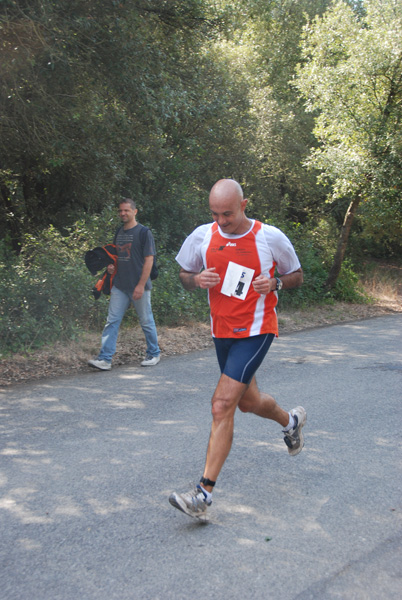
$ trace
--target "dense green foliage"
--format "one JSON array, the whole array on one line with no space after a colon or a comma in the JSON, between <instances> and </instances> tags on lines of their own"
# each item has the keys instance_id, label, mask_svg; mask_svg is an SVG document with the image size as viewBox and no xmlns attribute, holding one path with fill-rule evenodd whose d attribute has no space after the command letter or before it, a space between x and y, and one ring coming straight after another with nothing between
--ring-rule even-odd
<instances>
[{"instance_id":1,"label":"dense green foliage","mask_svg":"<svg viewBox=\"0 0 402 600\"><path fill-rule=\"evenodd\" d=\"M101 328L105 317L106 297L95 303L90 293L92 281L82 261L85 250L111 240L116 224L115 205L122 196L136 198L141 222L151 227L157 242L161 274L154 287L153 306L158 323L180 323L184 320L208 318L204 293L189 294L180 287L174 257L184 238L195 226L210 219L207 205L208 191L218 178L233 177L242 184L249 199L249 215L282 227L296 245L306 274L303 288L282 294L283 306L304 306L337 298L359 299L352 261L366 254L394 255L401 252L402 144L402 25L401 4L397 0L333 1L327 0L183 0L1 0L0 5L0 331L2 351L28 350L47 341L77 335L84 326ZM337 241L347 208L353 202L353 219L348 222L349 247L342 236L340 259L330 292L324 285L340 254Z\"/></svg>"},{"instance_id":2,"label":"dense green foliage","mask_svg":"<svg viewBox=\"0 0 402 600\"><path fill-rule=\"evenodd\" d=\"M364 231L363 239L369 237L385 244L400 243L402 236L402 5L398 0L366 0L359 14L342 1L338 1L321 17L306 25L303 43L304 63L299 66L296 84L308 101L307 109L317 114L314 132L320 144L310 156L310 165L320 169L320 180L330 182L329 203L345 198L349 201L332 267L326 283L327 287L333 287L340 272L354 219L359 209L361 225Z\"/></svg>"},{"instance_id":3,"label":"dense green foliage","mask_svg":"<svg viewBox=\"0 0 402 600\"><path fill-rule=\"evenodd\" d=\"M305 28L303 50L305 62L298 70L297 85L308 100L308 110L317 112L314 133L321 143L310 158L310 163L319 167L322 179L327 179L331 184L331 194L328 199L332 202L338 198L352 198L357 195L361 198L361 218L368 234L373 235L374 239L387 241L400 240L402 232L402 4L397 0L365 0L364 5L364 16L359 16L343 2L337 1L323 18L317 19Z\"/></svg>"}]
</instances>

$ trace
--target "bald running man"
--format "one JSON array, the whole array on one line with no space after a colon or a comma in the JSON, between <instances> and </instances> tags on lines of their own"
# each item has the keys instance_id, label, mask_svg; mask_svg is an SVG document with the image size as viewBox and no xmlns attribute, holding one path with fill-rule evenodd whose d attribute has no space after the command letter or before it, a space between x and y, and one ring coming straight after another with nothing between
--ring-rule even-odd
<instances>
[{"instance_id":1,"label":"bald running man","mask_svg":"<svg viewBox=\"0 0 402 600\"><path fill-rule=\"evenodd\" d=\"M232 179L221 179L212 187L208 202L214 222L197 227L185 240L176 258L181 267L180 280L186 290L207 289L211 316L211 329L221 375L212 398L212 422L203 475L195 489L184 493L172 493L169 498L170 504L190 516L203 521L207 520L207 507L211 505L213 488L231 448L234 428L235 409L275 421L282 426L286 445L291 456L298 455L304 444L302 429L306 422L306 410L300 406L287 412L279 406L272 396L259 391L255 375L278 331L276 309L279 290L297 287L304 283L301 265L291 242L279 229L248 218L245 213L247 203L240 184ZM276 269L280 277L275 277Z\"/></svg>"}]
</instances>

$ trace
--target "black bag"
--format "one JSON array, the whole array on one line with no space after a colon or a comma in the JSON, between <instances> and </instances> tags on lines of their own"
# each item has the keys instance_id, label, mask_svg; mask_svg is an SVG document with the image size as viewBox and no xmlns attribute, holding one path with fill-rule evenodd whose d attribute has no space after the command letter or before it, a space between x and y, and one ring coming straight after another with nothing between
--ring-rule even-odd
<instances>
[{"instance_id":1,"label":"black bag","mask_svg":"<svg viewBox=\"0 0 402 600\"><path fill-rule=\"evenodd\" d=\"M117 262L117 254L115 244L109 244L103 247L98 247L85 253L85 263L92 275L96 275L99 270L103 269L112 263L116 268ZM92 290L92 293L96 300L100 298L102 292L106 295L110 295L110 291L113 284L113 279L116 272L110 275L106 269L101 279L98 280Z\"/></svg>"},{"instance_id":2,"label":"black bag","mask_svg":"<svg viewBox=\"0 0 402 600\"><path fill-rule=\"evenodd\" d=\"M156 260L156 253L153 258L153 263L150 275L150 280L154 280L158 277L159 273L159 269ZM141 225L140 240L142 247L143 249L146 241L147 233L149 229L149 228ZM116 241L118 233L123 226L119 226L115 233L114 239L114 243L115 245Z\"/></svg>"}]
</instances>

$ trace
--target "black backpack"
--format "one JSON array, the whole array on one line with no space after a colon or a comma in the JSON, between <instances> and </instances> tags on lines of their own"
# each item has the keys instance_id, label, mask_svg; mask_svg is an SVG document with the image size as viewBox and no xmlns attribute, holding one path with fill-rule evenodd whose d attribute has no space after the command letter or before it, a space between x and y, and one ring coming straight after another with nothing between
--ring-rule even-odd
<instances>
[{"instance_id":1,"label":"black backpack","mask_svg":"<svg viewBox=\"0 0 402 600\"><path fill-rule=\"evenodd\" d=\"M159 269L156 260L156 253L153 258L153 263L150 275L150 280L154 280L158 277L159 273ZM144 248L146 241L147 233L149 229L148 227L141 225L140 237L140 241L142 248ZM116 232L114 238L114 245L116 242L117 236L119 231L120 231L123 226L119 226L119 227Z\"/></svg>"}]
</instances>

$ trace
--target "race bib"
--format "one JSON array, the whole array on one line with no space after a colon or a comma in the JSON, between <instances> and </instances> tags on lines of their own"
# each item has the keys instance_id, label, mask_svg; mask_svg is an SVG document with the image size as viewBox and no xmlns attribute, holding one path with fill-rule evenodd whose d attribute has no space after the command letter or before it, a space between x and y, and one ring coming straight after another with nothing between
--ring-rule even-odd
<instances>
[{"instance_id":1,"label":"race bib","mask_svg":"<svg viewBox=\"0 0 402 600\"><path fill-rule=\"evenodd\" d=\"M240 265L231 261L228 264L228 265L222 286L221 293L227 296L233 296L242 300L246 298L247 293L251 284L253 276L255 272L254 270Z\"/></svg>"}]
</instances>

